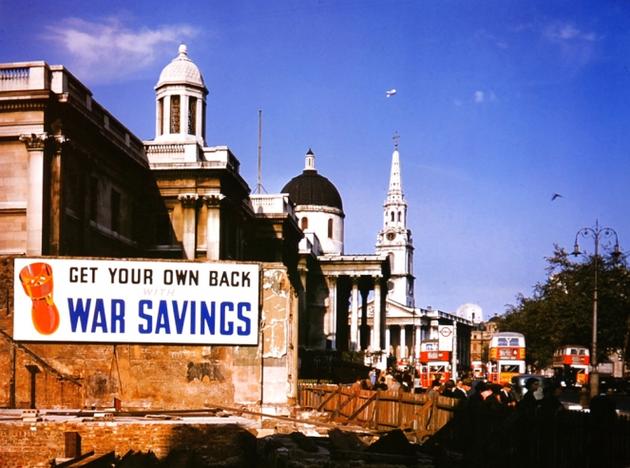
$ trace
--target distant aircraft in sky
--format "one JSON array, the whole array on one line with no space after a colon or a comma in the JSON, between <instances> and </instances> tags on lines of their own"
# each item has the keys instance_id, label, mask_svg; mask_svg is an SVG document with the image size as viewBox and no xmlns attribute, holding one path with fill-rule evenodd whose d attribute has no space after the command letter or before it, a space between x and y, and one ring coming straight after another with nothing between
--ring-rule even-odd
<instances>
[{"instance_id":1,"label":"distant aircraft in sky","mask_svg":"<svg viewBox=\"0 0 630 468\"><path fill-rule=\"evenodd\" d=\"M397 90L395 89L391 89L386 91L386 97L388 98L395 95L397 92Z\"/></svg>"}]
</instances>

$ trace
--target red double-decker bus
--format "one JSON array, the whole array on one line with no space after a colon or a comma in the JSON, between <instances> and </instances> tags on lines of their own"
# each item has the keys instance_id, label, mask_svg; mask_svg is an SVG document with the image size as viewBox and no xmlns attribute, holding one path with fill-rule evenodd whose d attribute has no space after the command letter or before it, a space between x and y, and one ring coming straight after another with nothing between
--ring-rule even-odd
<instances>
[{"instance_id":1,"label":"red double-decker bus","mask_svg":"<svg viewBox=\"0 0 630 468\"><path fill-rule=\"evenodd\" d=\"M418 372L420 376L420 385L425 388L429 388L434 380L438 380L443 383L450 379L452 375L451 364L451 351L439 350L437 341L435 342L426 342L421 344Z\"/></svg>"},{"instance_id":2,"label":"red double-decker bus","mask_svg":"<svg viewBox=\"0 0 630 468\"><path fill-rule=\"evenodd\" d=\"M566 345L557 349L554 353L552 364L554 375L564 386L586 386L589 380L590 354L588 347L577 345Z\"/></svg>"},{"instance_id":3,"label":"red double-decker bus","mask_svg":"<svg viewBox=\"0 0 630 468\"><path fill-rule=\"evenodd\" d=\"M500 383L511 382L512 377L525 373L526 368L525 359L526 348L524 334L513 332L496 332L491 339L489 348L488 381L495 383Z\"/></svg>"}]
</instances>

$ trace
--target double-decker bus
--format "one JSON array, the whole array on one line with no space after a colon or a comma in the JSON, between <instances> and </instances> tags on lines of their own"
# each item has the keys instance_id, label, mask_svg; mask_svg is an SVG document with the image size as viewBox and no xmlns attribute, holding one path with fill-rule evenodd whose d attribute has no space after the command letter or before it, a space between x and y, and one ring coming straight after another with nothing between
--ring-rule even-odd
<instances>
[{"instance_id":1,"label":"double-decker bus","mask_svg":"<svg viewBox=\"0 0 630 468\"><path fill-rule=\"evenodd\" d=\"M514 332L498 332L493 334L491 339L489 349L488 378L489 382L498 383L511 382L512 377L524 373L526 368L525 361L525 351L526 349L525 338L523 334Z\"/></svg>"},{"instance_id":2,"label":"double-decker bus","mask_svg":"<svg viewBox=\"0 0 630 468\"><path fill-rule=\"evenodd\" d=\"M443 383L450 379L452 375L451 364L451 351L440 350L438 346L438 340L430 342L425 342L421 343L419 365L417 368L420 378L420 385L425 388L429 388L434 380L438 380Z\"/></svg>"},{"instance_id":3,"label":"double-decker bus","mask_svg":"<svg viewBox=\"0 0 630 468\"><path fill-rule=\"evenodd\" d=\"M586 385L589 379L590 353L588 347L577 345L566 345L559 348L554 352L552 364L554 372L554 377L563 385L580 387Z\"/></svg>"}]
</instances>

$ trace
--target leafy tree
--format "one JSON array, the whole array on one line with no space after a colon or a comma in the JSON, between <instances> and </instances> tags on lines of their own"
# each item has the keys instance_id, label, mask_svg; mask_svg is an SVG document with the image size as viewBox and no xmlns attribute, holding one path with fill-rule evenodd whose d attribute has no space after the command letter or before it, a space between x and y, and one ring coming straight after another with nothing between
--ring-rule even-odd
<instances>
[{"instance_id":1,"label":"leafy tree","mask_svg":"<svg viewBox=\"0 0 630 468\"><path fill-rule=\"evenodd\" d=\"M630 341L630 274L625 259L617 259L612 256L592 255L584 259L570 257L564 249L555 246L553 255L547 259L547 281L535 285L533 297L517 296L517 305L511 305L504 316L498 319L499 330L521 332L526 336L528 363L539 369L551 364L553 351L562 345L573 344L591 347L592 335L593 295L595 283L595 273L597 268L598 314L597 334L598 352L598 362L603 362L612 351L623 350L626 362L628 362L628 345Z\"/></svg>"}]
</instances>

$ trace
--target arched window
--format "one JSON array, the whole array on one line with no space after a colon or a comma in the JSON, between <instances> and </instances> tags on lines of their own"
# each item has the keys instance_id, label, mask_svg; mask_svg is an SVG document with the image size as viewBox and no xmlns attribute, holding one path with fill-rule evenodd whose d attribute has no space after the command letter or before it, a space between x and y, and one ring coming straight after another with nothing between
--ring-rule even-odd
<instances>
[{"instance_id":1,"label":"arched window","mask_svg":"<svg viewBox=\"0 0 630 468\"><path fill-rule=\"evenodd\" d=\"M170 98L170 102L171 106L170 111L170 133L173 134L179 133L180 129L180 95L172 95Z\"/></svg>"},{"instance_id":2,"label":"arched window","mask_svg":"<svg viewBox=\"0 0 630 468\"><path fill-rule=\"evenodd\" d=\"M399 210L398 215L398 222L401 222L401 213Z\"/></svg>"},{"instance_id":3,"label":"arched window","mask_svg":"<svg viewBox=\"0 0 630 468\"><path fill-rule=\"evenodd\" d=\"M307 229L308 229L308 219L307 217L303 217L301 220L301 228L303 231Z\"/></svg>"},{"instance_id":4,"label":"arched window","mask_svg":"<svg viewBox=\"0 0 630 468\"><path fill-rule=\"evenodd\" d=\"M395 215L393 211L391 213L391 220L393 223L395 219Z\"/></svg>"},{"instance_id":5,"label":"arched window","mask_svg":"<svg viewBox=\"0 0 630 468\"><path fill-rule=\"evenodd\" d=\"M195 135L196 125L196 116L197 112L196 108L197 104L197 98L193 97L189 97L188 118L188 134Z\"/></svg>"},{"instance_id":6,"label":"arched window","mask_svg":"<svg viewBox=\"0 0 630 468\"><path fill-rule=\"evenodd\" d=\"M332 239L333 237L333 220L334 219L330 218L328 220L328 238Z\"/></svg>"}]
</instances>

